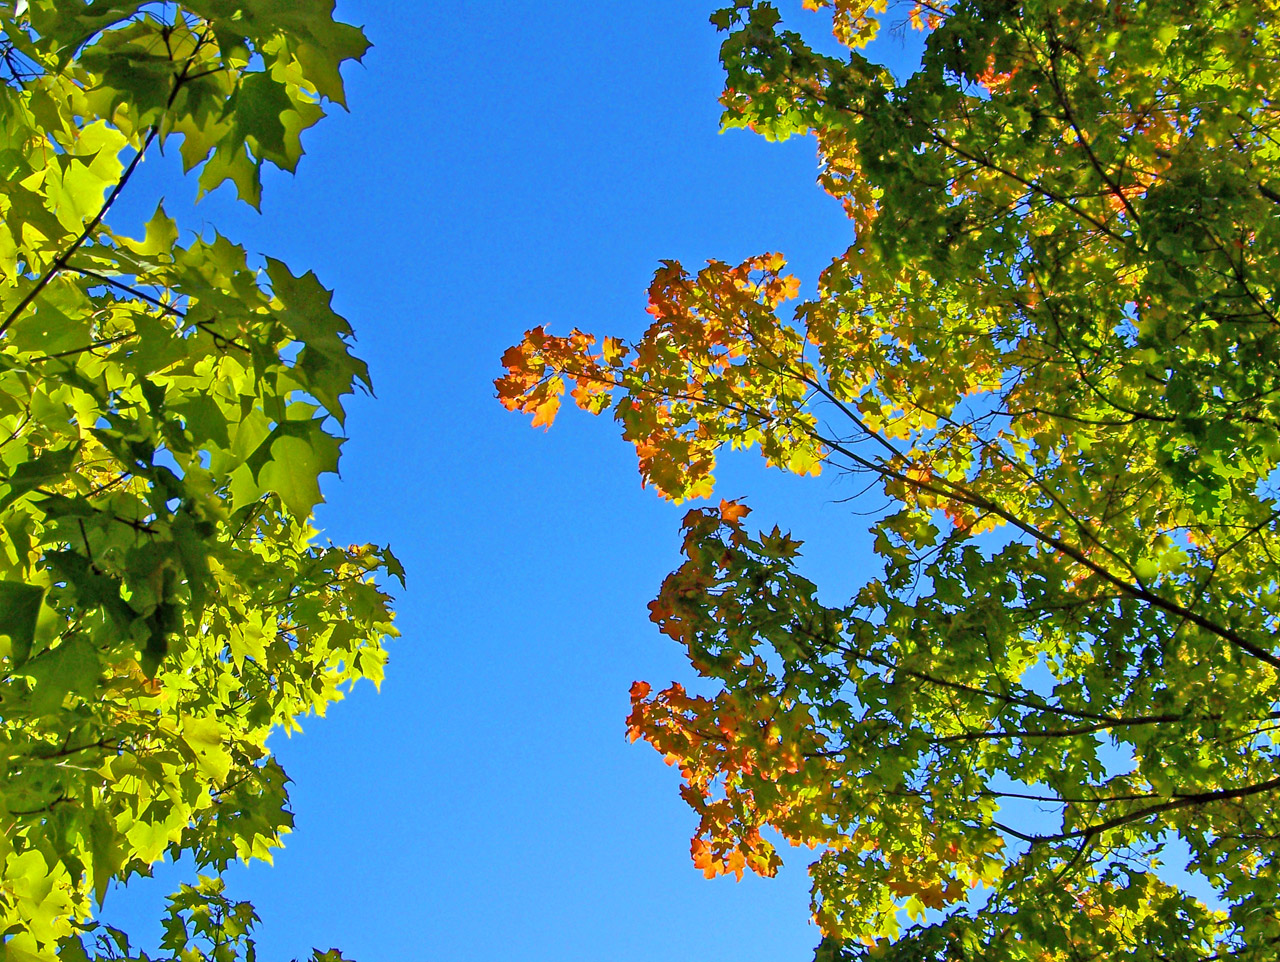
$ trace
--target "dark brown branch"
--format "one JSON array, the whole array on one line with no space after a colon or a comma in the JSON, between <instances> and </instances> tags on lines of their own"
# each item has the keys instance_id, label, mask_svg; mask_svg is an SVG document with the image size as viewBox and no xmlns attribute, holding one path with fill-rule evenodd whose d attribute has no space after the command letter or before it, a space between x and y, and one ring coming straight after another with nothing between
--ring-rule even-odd
<instances>
[{"instance_id":1,"label":"dark brown branch","mask_svg":"<svg viewBox=\"0 0 1280 962\"><path fill-rule=\"evenodd\" d=\"M997 822L991 823L997 828L1032 844L1044 844L1078 838L1087 840L1112 829L1167 811L1207 804L1217 801L1234 800L1253 796L1280 788L1280 776L1265 782L1237 789L1223 789L1214 791L1194 793L1175 793L1165 802L1113 817L1081 829L1049 835L1034 836L1019 832Z\"/></svg>"},{"instance_id":2,"label":"dark brown branch","mask_svg":"<svg viewBox=\"0 0 1280 962\"><path fill-rule=\"evenodd\" d=\"M65 269L69 260L83 245L96 230L136 170L147 150L158 136L158 127L153 126L97 213L88 223L74 242L56 258L52 264L44 271L33 286L11 311L0 326L0 335L4 334L18 317L26 310L58 273Z\"/></svg>"}]
</instances>

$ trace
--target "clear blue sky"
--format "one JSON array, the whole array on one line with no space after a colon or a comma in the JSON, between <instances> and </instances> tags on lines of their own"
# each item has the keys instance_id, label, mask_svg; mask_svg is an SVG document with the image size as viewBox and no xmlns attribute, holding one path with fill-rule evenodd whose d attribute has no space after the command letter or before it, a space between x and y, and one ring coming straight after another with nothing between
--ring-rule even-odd
<instances>
[{"instance_id":1,"label":"clear blue sky","mask_svg":"<svg viewBox=\"0 0 1280 962\"><path fill-rule=\"evenodd\" d=\"M391 542L409 572L387 679L380 695L367 685L296 739L273 743L292 779L297 828L274 864L233 871L231 895L257 903L262 962L281 962L333 944L358 960L730 960L808 959L819 933L808 921L807 851L792 851L778 879L706 880L691 866L687 843L696 819L677 796L678 777L649 747L624 739L629 684L639 678L661 685L691 676L677 648L647 621L646 605L677 561L679 509L641 489L632 451L612 422L569 410L546 435L492 399L499 355L531 325L636 335L646 323L644 290L660 258L733 261L774 249L787 253L806 288L851 238L837 204L818 189L813 142L770 143L742 131L718 135L719 38L707 20L717 1L339 3L339 17L363 25L374 44L363 65L347 70L349 105L309 134L299 175L268 177L261 218L218 193L181 216L319 275L357 331L359 352L371 365L378 398L353 403L340 481L331 477L318 521L334 542ZM841 501L860 487L846 480L788 478L746 455L723 465L719 495L747 498L761 527L779 524L807 542L804 567L833 601L845 599L871 571L867 520ZM143 927L175 879L163 871L155 881L109 895L104 918ZM149 163L121 213L151 212L158 192L179 215L191 191L175 182L172 163ZM875 52L901 69L918 40L881 40ZM821 39L823 18L787 0L782 12Z\"/></svg>"}]
</instances>

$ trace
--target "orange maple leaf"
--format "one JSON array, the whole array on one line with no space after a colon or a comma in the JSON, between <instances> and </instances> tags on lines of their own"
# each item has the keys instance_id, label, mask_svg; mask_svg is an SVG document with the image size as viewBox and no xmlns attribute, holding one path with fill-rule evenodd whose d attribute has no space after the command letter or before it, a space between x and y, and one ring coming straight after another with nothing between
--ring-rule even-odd
<instances>
[{"instance_id":1,"label":"orange maple leaf","mask_svg":"<svg viewBox=\"0 0 1280 962\"><path fill-rule=\"evenodd\" d=\"M735 526L739 525L742 519L751 512L750 508L736 501L731 501L722 499L720 503L719 510L722 521Z\"/></svg>"},{"instance_id":2,"label":"orange maple leaf","mask_svg":"<svg viewBox=\"0 0 1280 962\"><path fill-rule=\"evenodd\" d=\"M560 399L554 395L548 397L539 404L533 407L534 417L530 425L535 428L541 426L549 428L553 422L560 405Z\"/></svg>"}]
</instances>

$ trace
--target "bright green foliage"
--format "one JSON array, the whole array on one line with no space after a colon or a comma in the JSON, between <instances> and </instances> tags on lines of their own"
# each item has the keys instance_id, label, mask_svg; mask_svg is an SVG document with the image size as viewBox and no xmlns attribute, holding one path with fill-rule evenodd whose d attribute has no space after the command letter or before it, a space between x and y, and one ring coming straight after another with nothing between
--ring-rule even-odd
<instances>
[{"instance_id":1,"label":"bright green foliage","mask_svg":"<svg viewBox=\"0 0 1280 962\"><path fill-rule=\"evenodd\" d=\"M244 249L217 233L187 234L159 207L139 239L111 229L107 211L149 152L177 149L205 192L229 180L244 200L257 205L264 162L292 171L300 157L300 133L323 116L321 100L343 101L339 67L368 46L359 29L332 21L332 0L194 0L186 4L29 0L0 4L0 646L0 957L17 960L85 957L78 939L110 885L144 873L160 858L186 856L216 874L236 859L267 858L291 824L284 773L264 748L268 734L323 710L359 678L381 679L392 615L374 576L403 573L389 552L368 546L322 547L308 523L322 473L337 470L344 397L369 376L348 348L350 330L313 274L295 275L278 260L255 266ZM183 959L251 958L252 908L227 902L216 878L175 895L164 950ZM103 958L132 957L120 934L104 933L96 945Z\"/></svg>"},{"instance_id":2,"label":"bright green foliage","mask_svg":"<svg viewBox=\"0 0 1280 962\"><path fill-rule=\"evenodd\" d=\"M767 3L744 0L712 18L727 33L725 122L776 138L812 133L821 152L823 186L842 201L854 225L853 243L821 276L817 297L785 317L779 306L796 291L776 255L690 274L668 263L649 292L654 322L636 344L534 330L506 355L500 397L548 424L566 387L586 410L612 410L637 448L644 477L672 499L708 494L717 450L758 445L770 462L806 474L826 465L878 477L892 507L872 532L885 568L846 606L824 606L794 567L798 544L781 533L751 535L735 502L688 514L683 563L652 607L654 621L687 649L710 694L635 685L630 727L682 768L685 798L701 817L692 854L705 873L775 872L779 859L761 829L822 849L812 869L815 916L825 935L819 957L1040 962L1114 958L1271 960L1280 952L1280 645L1280 296L1280 113L1280 9L1271 0L968 0L901 11L929 35L921 67L902 84L860 52L877 25L866 3L824 0L847 56L816 53ZM1179 868L1187 850L1198 890L1159 867Z\"/></svg>"},{"instance_id":3,"label":"bright green foliage","mask_svg":"<svg viewBox=\"0 0 1280 962\"><path fill-rule=\"evenodd\" d=\"M247 902L233 902L224 895L224 884L220 878L201 876L196 886L182 885L179 892L169 897L168 912L162 921L164 932L160 946L171 958L189 962L231 962L242 959L252 962L256 954L252 931L259 920L252 905ZM88 962L92 959L153 961L146 952L134 954L126 933L109 926L99 926L93 941L94 955L90 955L83 941L67 941L59 958L73 962ZM314 950L308 962L350 962L337 950Z\"/></svg>"}]
</instances>

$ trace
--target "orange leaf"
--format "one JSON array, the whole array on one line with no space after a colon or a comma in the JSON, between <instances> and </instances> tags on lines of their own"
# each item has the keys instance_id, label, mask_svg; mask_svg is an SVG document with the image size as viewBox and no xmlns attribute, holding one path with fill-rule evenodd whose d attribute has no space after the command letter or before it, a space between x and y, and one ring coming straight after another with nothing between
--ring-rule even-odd
<instances>
[{"instance_id":1,"label":"orange leaf","mask_svg":"<svg viewBox=\"0 0 1280 962\"><path fill-rule=\"evenodd\" d=\"M549 428L553 422L560 405L560 396L564 390L564 380L559 377L553 377L535 391L531 393L524 409L533 411L534 416L531 427L543 426Z\"/></svg>"},{"instance_id":2,"label":"orange leaf","mask_svg":"<svg viewBox=\"0 0 1280 962\"><path fill-rule=\"evenodd\" d=\"M553 422L561 402L558 397L553 395L548 397L541 403L534 407L534 417L531 423L532 427L544 426L549 428Z\"/></svg>"}]
</instances>

